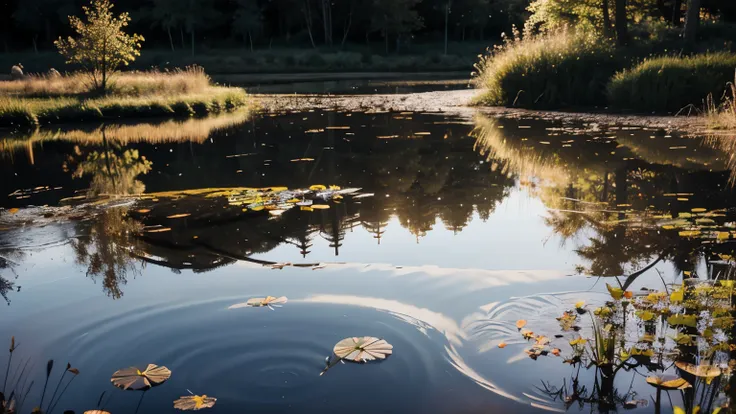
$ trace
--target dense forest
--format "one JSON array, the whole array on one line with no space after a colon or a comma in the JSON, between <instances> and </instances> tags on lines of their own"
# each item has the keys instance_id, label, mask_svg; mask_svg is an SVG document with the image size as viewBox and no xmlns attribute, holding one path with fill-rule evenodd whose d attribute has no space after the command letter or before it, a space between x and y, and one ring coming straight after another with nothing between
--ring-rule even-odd
<instances>
[{"instance_id":1,"label":"dense forest","mask_svg":"<svg viewBox=\"0 0 736 414\"><path fill-rule=\"evenodd\" d=\"M145 36L147 47L189 51L225 48L257 49L282 47L329 48L338 49L350 45L374 45L375 49L393 53L411 49L412 44L475 41L498 38L500 33L511 29L512 25L522 26L532 11L553 13L567 20L606 18L628 10L628 18L635 22L639 20L658 21L674 25L683 24L689 0L366 0L122 0L116 2L117 12L128 11L132 18L131 31ZM79 14L86 0L4 0L0 17L0 52L53 50L53 40L69 34L68 15ZM736 0L696 0L705 16L717 16L722 21L736 21Z\"/></svg>"}]
</instances>

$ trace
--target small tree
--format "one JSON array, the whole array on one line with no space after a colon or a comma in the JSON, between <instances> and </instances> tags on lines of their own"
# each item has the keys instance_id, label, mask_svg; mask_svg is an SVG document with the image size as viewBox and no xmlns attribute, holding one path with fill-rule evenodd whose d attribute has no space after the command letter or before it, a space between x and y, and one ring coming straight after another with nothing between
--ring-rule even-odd
<instances>
[{"instance_id":1,"label":"small tree","mask_svg":"<svg viewBox=\"0 0 736 414\"><path fill-rule=\"evenodd\" d=\"M140 55L141 43L145 38L137 34L129 35L123 31L130 21L129 13L123 13L116 17L112 12L113 5L110 0L92 0L91 7L83 6L86 22L75 16L69 16L70 25L77 34L76 38L70 36L66 39L59 38L55 43L61 54L67 59L67 63L76 63L81 65L91 76L94 88L98 91L107 91L111 75L122 65L127 65Z\"/></svg>"}]
</instances>

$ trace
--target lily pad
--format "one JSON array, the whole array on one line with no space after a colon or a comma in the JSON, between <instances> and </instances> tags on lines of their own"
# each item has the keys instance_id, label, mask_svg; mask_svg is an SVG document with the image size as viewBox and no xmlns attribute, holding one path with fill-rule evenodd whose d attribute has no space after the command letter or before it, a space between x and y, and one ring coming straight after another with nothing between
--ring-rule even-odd
<instances>
[{"instance_id":1,"label":"lily pad","mask_svg":"<svg viewBox=\"0 0 736 414\"><path fill-rule=\"evenodd\" d=\"M210 408L214 406L217 399L213 397L209 397L206 395L198 396L200 395L192 395L188 396L181 396L178 400L174 401L174 408L181 410L198 410L206 408Z\"/></svg>"},{"instance_id":2,"label":"lily pad","mask_svg":"<svg viewBox=\"0 0 736 414\"><path fill-rule=\"evenodd\" d=\"M646 382L656 388L664 390L681 390L692 386L684 379L674 375L663 375L661 376L651 376L646 379Z\"/></svg>"},{"instance_id":3,"label":"lily pad","mask_svg":"<svg viewBox=\"0 0 736 414\"><path fill-rule=\"evenodd\" d=\"M279 306L287 302L288 298L284 296L278 297L268 296L264 298L251 298L246 302L233 305L227 309L235 309L247 307L266 307Z\"/></svg>"},{"instance_id":4,"label":"lily pad","mask_svg":"<svg viewBox=\"0 0 736 414\"><path fill-rule=\"evenodd\" d=\"M364 336L366 337L352 337L343 339L334 346L333 351L335 355L341 359L356 362L363 362L377 360L383 360L392 354L393 346L386 341L375 337Z\"/></svg>"},{"instance_id":5,"label":"lily pad","mask_svg":"<svg viewBox=\"0 0 736 414\"><path fill-rule=\"evenodd\" d=\"M721 375L722 373L721 369L716 366L710 365L695 365L685 362L679 361L675 363L678 368L684 371L697 377L705 378L708 382L709 381Z\"/></svg>"},{"instance_id":6,"label":"lily pad","mask_svg":"<svg viewBox=\"0 0 736 414\"><path fill-rule=\"evenodd\" d=\"M84 414L110 414L109 412L101 410L88 410L90 411L85 411Z\"/></svg>"},{"instance_id":7,"label":"lily pad","mask_svg":"<svg viewBox=\"0 0 736 414\"><path fill-rule=\"evenodd\" d=\"M150 364L142 371L136 367L125 368L115 372L110 381L117 387L126 390L141 390L150 388L159 385L169 379L171 375L171 371L164 366L158 366L154 364Z\"/></svg>"}]
</instances>

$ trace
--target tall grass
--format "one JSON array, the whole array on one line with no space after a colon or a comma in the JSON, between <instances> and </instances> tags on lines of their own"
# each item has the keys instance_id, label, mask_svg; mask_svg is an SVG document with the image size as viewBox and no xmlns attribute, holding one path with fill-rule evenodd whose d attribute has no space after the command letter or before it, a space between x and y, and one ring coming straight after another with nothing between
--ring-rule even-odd
<instances>
[{"instance_id":1,"label":"tall grass","mask_svg":"<svg viewBox=\"0 0 736 414\"><path fill-rule=\"evenodd\" d=\"M73 97L35 98L13 97L0 97L0 126L25 127L45 124L123 118L136 118L164 116L175 117L201 116L227 111L250 104L245 91L239 88L232 88L212 86L201 92L165 95L127 96L106 96L98 98Z\"/></svg>"},{"instance_id":2,"label":"tall grass","mask_svg":"<svg viewBox=\"0 0 736 414\"><path fill-rule=\"evenodd\" d=\"M145 96L167 94L185 94L202 93L211 87L211 81L201 67L192 66L183 70L179 69L165 72L157 71L131 72L121 72L113 77L108 94L114 96ZM0 95L23 97L55 97L85 95L92 92L91 78L83 73L73 73L64 76L32 75L20 80L0 82Z\"/></svg>"},{"instance_id":3,"label":"tall grass","mask_svg":"<svg viewBox=\"0 0 736 414\"><path fill-rule=\"evenodd\" d=\"M630 69L619 72L611 80L607 92L609 103L618 109L652 112L676 112L691 105L695 108L703 108L709 96L719 97L723 95L728 81L733 78L736 67L736 54L722 52L682 57L671 56L648 59Z\"/></svg>"},{"instance_id":4,"label":"tall grass","mask_svg":"<svg viewBox=\"0 0 736 414\"><path fill-rule=\"evenodd\" d=\"M594 37L568 31L522 36L515 30L512 36L504 38L504 43L488 51L476 65L477 73L476 84L487 91L476 101L481 104L538 108L551 108L599 105L604 102L606 85L610 78L622 64L615 56L613 46L607 41Z\"/></svg>"}]
</instances>

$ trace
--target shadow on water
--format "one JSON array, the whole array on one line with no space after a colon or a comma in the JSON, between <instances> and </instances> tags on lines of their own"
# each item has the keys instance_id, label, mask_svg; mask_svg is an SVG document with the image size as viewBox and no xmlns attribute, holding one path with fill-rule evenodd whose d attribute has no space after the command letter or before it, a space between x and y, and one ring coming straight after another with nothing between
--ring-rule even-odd
<instances>
[{"instance_id":1,"label":"shadow on water","mask_svg":"<svg viewBox=\"0 0 736 414\"><path fill-rule=\"evenodd\" d=\"M681 404L691 413L696 405L717 407L727 395L726 375L708 383L682 369L678 373L694 387L672 397L646 384L647 375L673 372L674 361L723 366L733 354L728 322L707 338L687 326L666 323L674 306L686 314L706 310L717 313L731 305L697 300L731 293L729 284L706 282L733 278L736 196L729 183L733 149L721 141L686 138L674 132L490 118L479 114L472 120L457 115L388 112L377 114L320 111L257 115L230 114L209 119L45 131L0 140L5 211L0 216L0 293L8 300L29 247L15 240L20 227L70 226L58 234L56 242L67 238L77 264L112 299L121 299L128 281L167 269L184 278L188 271L223 276L228 269L246 269L256 277L255 269L321 270L323 281L304 276L324 291L310 291L297 279L286 279L306 293L278 313L284 317L269 328L260 315L246 325L259 335L232 338L236 320L207 312L208 306L224 306L232 293L200 299L183 308L163 301L144 309L150 317L182 313L156 332L146 327L146 333L178 339L175 345L163 345L154 339L95 369L143 354L170 358L183 371L186 360L198 356L212 363L201 374L215 383L236 376L236 371L255 364L266 375L284 368L278 357L291 360L300 398L326 393L304 376L322 369L304 361L321 360L317 337L350 327L339 315L375 318L375 328L415 353L405 373L382 367L395 385L428 374L418 385L457 384L458 378L438 379L435 371L451 367L506 402L492 401L509 410L521 403L530 409L561 411L575 409L605 412L637 407L652 413ZM482 244L463 244L461 237L506 214L511 199L540 204L543 214L534 228L547 235L542 247L571 253L574 261L562 272L532 256L521 271L456 265L451 256L486 249ZM399 247L420 253L421 266L355 261L368 249L393 248L398 228L410 234ZM264 392L260 396L240 395L222 383L218 397L273 409L280 385L248 376L249 385ZM427 286L410 285L421 277L438 281L447 296L431 297L431 301L454 303L467 300L467 305L447 305L443 312L412 304ZM395 297L356 277L354 290L335 291L346 276L361 273L419 291ZM69 342L106 321L115 329L131 329L143 316L132 315L113 323L113 318L79 324L56 340ZM674 290L690 279L692 287L682 291L701 307L650 299L646 288ZM421 243L444 231L458 238L447 239L444 255L423 252ZM92 352L115 340L98 328L69 351L89 345ZM266 354L254 338L274 334L286 341ZM199 323L216 344L186 336L189 323ZM605 284L633 293L628 303L599 288ZM579 338L596 338L595 344L609 344L604 351L568 343ZM216 355L234 354L239 344L249 350L226 367ZM523 318L535 332L524 339L513 323ZM337 370L325 380L338 389L346 378ZM529 294L507 294L514 283L528 284ZM565 282L565 273L607 278ZM456 284L480 285L464 298ZM549 357L559 342L566 354L558 360ZM324 322L316 327L304 315L320 315ZM441 368L430 368L438 353L444 357ZM399 356L380 367L408 363ZM89 353L82 362L96 364L98 358ZM290 328L299 332L301 339L288 338ZM165 405L146 399L150 410ZM408 334L396 321L416 328ZM688 334L695 344L677 342ZM657 308L658 317L641 317ZM583 300L585 311L574 305Z\"/></svg>"}]
</instances>

